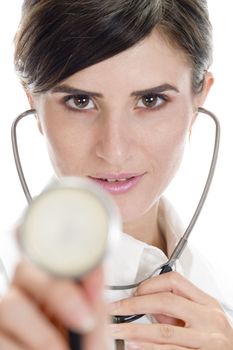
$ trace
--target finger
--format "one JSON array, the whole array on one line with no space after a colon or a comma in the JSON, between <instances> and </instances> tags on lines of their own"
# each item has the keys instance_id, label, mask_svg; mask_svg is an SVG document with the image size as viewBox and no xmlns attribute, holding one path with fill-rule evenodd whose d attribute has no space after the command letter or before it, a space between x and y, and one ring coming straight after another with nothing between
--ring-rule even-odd
<instances>
[{"instance_id":1,"label":"finger","mask_svg":"<svg viewBox=\"0 0 233 350\"><path fill-rule=\"evenodd\" d=\"M83 337L83 348L86 350L107 350L113 347L108 344L110 339L107 333L107 326L108 322L106 304L104 298L104 292L103 294L104 286L104 281L102 268L100 267L92 271L91 275L86 276L82 281L82 284L87 294L89 299L92 303L93 309L97 317L97 324L95 328L92 332L88 334Z\"/></svg>"},{"instance_id":2,"label":"finger","mask_svg":"<svg viewBox=\"0 0 233 350\"><path fill-rule=\"evenodd\" d=\"M0 330L15 339L24 346L23 348L39 350L47 348L63 350L68 350L63 337L51 323L46 319L38 308L24 295L15 289L11 289L6 296L2 299L0 307Z\"/></svg>"},{"instance_id":3,"label":"finger","mask_svg":"<svg viewBox=\"0 0 233 350\"><path fill-rule=\"evenodd\" d=\"M0 340L1 350L28 350L24 348L26 347L23 347L19 345L14 341L13 340L6 337L5 335L1 334L0 335Z\"/></svg>"},{"instance_id":4,"label":"finger","mask_svg":"<svg viewBox=\"0 0 233 350\"><path fill-rule=\"evenodd\" d=\"M13 284L23 290L37 303L45 308L47 312L59 320L66 327L82 333L88 332L94 328L96 324L96 317L86 296L82 287L79 285L68 279L54 278L33 266L29 263L24 261L20 263L16 270L16 273L14 279Z\"/></svg>"},{"instance_id":5,"label":"finger","mask_svg":"<svg viewBox=\"0 0 233 350\"><path fill-rule=\"evenodd\" d=\"M148 343L134 342L127 342L126 345L126 349L129 350L194 350L194 348L180 347L181 346L171 345L161 345Z\"/></svg>"},{"instance_id":6,"label":"finger","mask_svg":"<svg viewBox=\"0 0 233 350\"><path fill-rule=\"evenodd\" d=\"M215 299L204 292L197 287L177 272L171 272L156 276L141 283L137 289L135 295L143 295L162 292L170 292L183 297L187 299L191 300L201 305L218 305L218 303Z\"/></svg>"},{"instance_id":7,"label":"finger","mask_svg":"<svg viewBox=\"0 0 233 350\"><path fill-rule=\"evenodd\" d=\"M206 342L206 336L204 333L198 332L192 329L185 328L172 326L171 325L157 324L141 325L143 324L115 324L109 326L111 336L115 339L121 339L129 341L150 343L159 345L160 344L169 345L167 344L190 348L198 349L202 347Z\"/></svg>"},{"instance_id":8,"label":"finger","mask_svg":"<svg viewBox=\"0 0 233 350\"><path fill-rule=\"evenodd\" d=\"M201 324L200 317L206 311L204 306L197 304L192 301L188 300L184 298L171 293L163 293L151 294L123 299L109 305L109 308L111 315L122 315L145 314L160 314L181 320L182 320L189 326L197 326Z\"/></svg>"},{"instance_id":9,"label":"finger","mask_svg":"<svg viewBox=\"0 0 233 350\"><path fill-rule=\"evenodd\" d=\"M104 292L103 294L104 286L104 277L103 270L101 267L97 267L95 270L91 271L88 275L84 276L81 283L85 290L90 300L95 307L100 305L100 302L104 304Z\"/></svg>"},{"instance_id":10,"label":"finger","mask_svg":"<svg viewBox=\"0 0 233 350\"><path fill-rule=\"evenodd\" d=\"M189 326L194 325L196 330L200 330L205 329L205 331L215 332L219 332L220 330L224 331L229 328L230 325L225 313L221 308L218 308L209 306L198 306L198 303L192 316L192 321L196 320L198 322L189 322ZM154 314L153 317L158 323L168 324L181 327L188 326L185 322L180 319L161 314Z\"/></svg>"}]
</instances>

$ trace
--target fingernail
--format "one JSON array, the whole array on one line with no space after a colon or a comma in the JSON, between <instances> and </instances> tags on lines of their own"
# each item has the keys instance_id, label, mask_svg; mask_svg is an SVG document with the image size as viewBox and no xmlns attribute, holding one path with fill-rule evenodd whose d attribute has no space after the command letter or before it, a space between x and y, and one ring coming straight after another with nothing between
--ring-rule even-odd
<instances>
[{"instance_id":1,"label":"fingernail","mask_svg":"<svg viewBox=\"0 0 233 350\"><path fill-rule=\"evenodd\" d=\"M126 349L129 350L142 350L142 348L140 344L133 342L129 342L128 344L127 342L127 346Z\"/></svg>"},{"instance_id":2,"label":"fingernail","mask_svg":"<svg viewBox=\"0 0 233 350\"><path fill-rule=\"evenodd\" d=\"M89 315L90 316L86 316L80 323L80 331L83 333L88 333L94 330L96 326L96 320L93 316Z\"/></svg>"},{"instance_id":3,"label":"fingernail","mask_svg":"<svg viewBox=\"0 0 233 350\"><path fill-rule=\"evenodd\" d=\"M73 328L81 332L86 333L91 331L96 327L97 321L95 317L86 305L80 303L80 301L76 301L75 299L71 299L66 303L66 307L64 311L66 314L66 318L69 325Z\"/></svg>"},{"instance_id":4,"label":"fingernail","mask_svg":"<svg viewBox=\"0 0 233 350\"><path fill-rule=\"evenodd\" d=\"M84 315L84 314L80 316L80 314L78 315L74 312L73 312L71 317L70 315L70 320L77 330L83 333L87 333L93 331L96 326L97 323L96 320L93 315L88 314Z\"/></svg>"}]
</instances>

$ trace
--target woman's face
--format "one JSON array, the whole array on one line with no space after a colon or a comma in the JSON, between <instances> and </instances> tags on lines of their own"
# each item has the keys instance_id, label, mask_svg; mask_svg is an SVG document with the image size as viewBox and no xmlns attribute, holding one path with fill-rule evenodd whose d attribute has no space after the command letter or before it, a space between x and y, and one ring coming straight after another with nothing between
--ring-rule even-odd
<instances>
[{"instance_id":1,"label":"woman's face","mask_svg":"<svg viewBox=\"0 0 233 350\"><path fill-rule=\"evenodd\" d=\"M121 211L124 222L130 222L146 213L158 199L171 181L180 164L187 135L195 118L197 108L203 101L202 96L193 94L191 86L192 78L191 66L180 51L169 46L156 31L142 42L127 50L109 59L88 68L73 75L46 93L38 96L32 96L33 107L37 109L39 126L46 139L51 160L57 174L62 175L83 176L92 178L106 188L113 196Z\"/></svg>"}]
</instances>

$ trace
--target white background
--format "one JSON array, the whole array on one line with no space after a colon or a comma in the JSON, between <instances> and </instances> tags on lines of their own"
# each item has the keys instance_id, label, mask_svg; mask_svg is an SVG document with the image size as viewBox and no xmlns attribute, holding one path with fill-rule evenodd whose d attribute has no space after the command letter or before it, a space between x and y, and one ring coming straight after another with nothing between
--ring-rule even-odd
<instances>
[{"instance_id":1,"label":"white background","mask_svg":"<svg viewBox=\"0 0 233 350\"><path fill-rule=\"evenodd\" d=\"M232 275L233 262L232 258L233 254L232 203L233 188L232 184L233 174L232 160L233 148L233 127L232 94L233 66L232 14L233 6L231 1L227 0L218 1L209 0L209 8L214 30L214 63L211 69L215 77L215 84L205 106L212 110L219 117L222 128L222 136L219 160L212 188L203 211L193 232L191 240L211 262L229 298L233 303L233 279ZM0 4L0 105L1 109L0 124L0 154L1 158L0 185L0 234L4 233L18 217L26 203L15 171L10 144L10 127L14 117L28 108L28 104L14 73L12 61L13 53L12 41L19 20L21 1L9 1ZM187 147L186 156L180 172L168 192L169 196L186 224L187 224L198 200L211 155L213 139L213 123L206 118L200 118ZM43 185L50 171L42 140L33 124L30 120L20 127L20 143L26 175L34 192Z\"/></svg>"}]
</instances>

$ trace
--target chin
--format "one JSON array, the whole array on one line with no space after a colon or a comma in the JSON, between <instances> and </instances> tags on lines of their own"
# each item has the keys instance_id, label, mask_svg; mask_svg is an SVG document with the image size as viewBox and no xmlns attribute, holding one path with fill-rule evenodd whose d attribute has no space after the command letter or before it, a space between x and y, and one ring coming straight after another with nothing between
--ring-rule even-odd
<instances>
[{"instance_id":1,"label":"chin","mask_svg":"<svg viewBox=\"0 0 233 350\"><path fill-rule=\"evenodd\" d=\"M124 201L120 203L117 200L116 203L120 212L123 225L124 224L132 223L134 222L141 218L150 208L150 206L146 205L141 205L144 204L139 201L137 202L132 202L126 203L128 202Z\"/></svg>"},{"instance_id":2,"label":"chin","mask_svg":"<svg viewBox=\"0 0 233 350\"><path fill-rule=\"evenodd\" d=\"M139 196L142 198L138 198L133 200L127 201L127 199L126 198L121 200L114 198L120 212L122 221L123 224L127 224L140 222L140 218L141 219L149 213L149 217L153 219L153 216L155 221L157 217L156 210L157 205L162 194L154 193L153 197L151 192L151 198L148 197L150 196ZM151 214L153 215L151 216L150 215L150 211L152 210Z\"/></svg>"}]
</instances>

